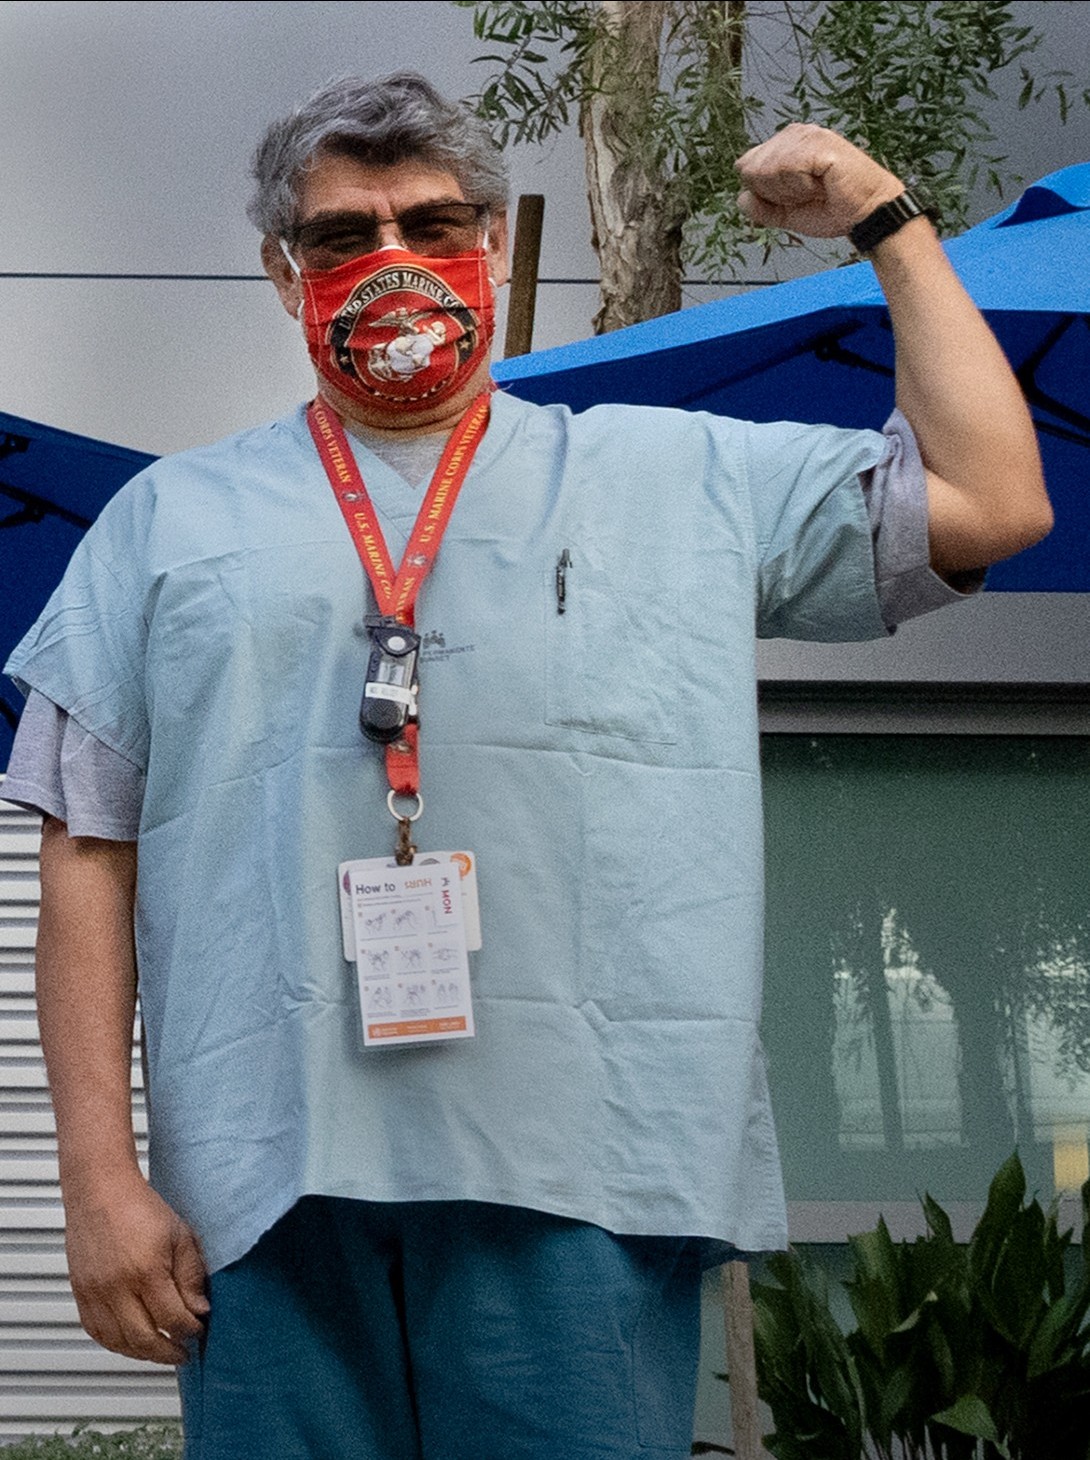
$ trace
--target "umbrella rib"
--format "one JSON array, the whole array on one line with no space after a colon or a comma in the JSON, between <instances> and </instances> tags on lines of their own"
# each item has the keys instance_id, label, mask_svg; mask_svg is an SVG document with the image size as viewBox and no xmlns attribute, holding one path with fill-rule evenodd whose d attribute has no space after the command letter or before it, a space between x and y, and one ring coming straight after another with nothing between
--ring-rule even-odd
<instances>
[{"instance_id":1,"label":"umbrella rib","mask_svg":"<svg viewBox=\"0 0 1090 1460\"><path fill-rule=\"evenodd\" d=\"M1085 447L1090 447L1090 433L1063 427L1042 420L1034 413L1033 418L1035 427L1038 432L1043 433L1061 440Z\"/></svg>"},{"instance_id":2,"label":"umbrella rib","mask_svg":"<svg viewBox=\"0 0 1090 1460\"><path fill-rule=\"evenodd\" d=\"M1037 369L1070 328L1079 320L1090 323L1086 315L1071 315L1063 318L1056 324L1017 370L1016 374L1026 399L1033 405L1048 412L1075 430L1067 430L1036 420L1038 429L1082 445L1090 445L1090 417L1053 397L1038 384L1036 377Z\"/></svg>"},{"instance_id":3,"label":"umbrella rib","mask_svg":"<svg viewBox=\"0 0 1090 1460\"><path fill-rule=\"evenodd\" d=\"M870 371L888 378L895 378L895 371L893 367L869 359L843 347L839 342L839 338L833 336L817 340L813 346L813 352L819 360L841 364Z\"/></svg>"},{"instance_id":4,"label":"umbrella rib","mask_svg":"<svg viewBox=\"0 0 1090 1460\"><path fill-rule=\"evenodd\" d=\"M807 353L818 355L824 348L831 352L840 349L839 340L863 328L863 321L853 320L834 329L826 330L799 343L792 345L752 366L748 366L728 376L722 377L671 403L676 407L683 409L711 395L727 389L741 381L749 379ZM852 356L853 363L870 364L861 358ZM883 370L880 366L870 365L872 369ZM833 359L834 355L830 353L826 358Z\"/></svg>"},{"instance_id":5,"label":"umbrella rib","mask_svg":"<svg viewBox=\"0 0 1090 1460\"><path fill-rule=\"evenodd\" d=\"M31 521L40 521L43 517L53 515L84 530L91 526L92 519L76 513L39 495L0 481L0 492L19 503L23 509L0 521L0 528L19 526Z\"/></svg>"},{"instance_id":6,"label":"umbrella rib","mask_svg":"<svg viewBox=\"0 0 1090 1460\"><path fill-rule=\"evenodd\" d=\"M24 453L30 448L30 438L13 432L3 431L0 435L0 460L10 455Z\"/></svg>"}]
</instances>

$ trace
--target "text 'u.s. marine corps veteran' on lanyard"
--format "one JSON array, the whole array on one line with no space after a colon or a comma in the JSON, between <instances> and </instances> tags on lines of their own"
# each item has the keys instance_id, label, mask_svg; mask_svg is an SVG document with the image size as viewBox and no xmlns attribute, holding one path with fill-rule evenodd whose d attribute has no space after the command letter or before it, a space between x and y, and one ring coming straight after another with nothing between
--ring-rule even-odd
<instances>
[{"instance_id":1,"label":"text 'u.s. marine corps veteran' on lanyard","mask_svg":"<svg viewBox=\"0 0 1090 1460\"><path fill-rule=\"evenodd\" d=\"M469 852L418 854L410 836L424 806L419 784L417 655L420 640L413 628L414 607L422 582L432 567L458 495L489 417L490 391L475 398L447 442L422 504L396 574L373 506L339 420L318 397L308 408L307 421L331 486L373 589L378 612L367 620L371 646L360 711L360 729L369 740L385 746L389 809L399 824L395 859L373 858L342 863L338 869L345 956L357 964L365 1046L416 1043L474 1035L467 950L480 946L475 860ZM412 809L399 810L398 802L413 802Z\"/></svg>"}]
</instances>

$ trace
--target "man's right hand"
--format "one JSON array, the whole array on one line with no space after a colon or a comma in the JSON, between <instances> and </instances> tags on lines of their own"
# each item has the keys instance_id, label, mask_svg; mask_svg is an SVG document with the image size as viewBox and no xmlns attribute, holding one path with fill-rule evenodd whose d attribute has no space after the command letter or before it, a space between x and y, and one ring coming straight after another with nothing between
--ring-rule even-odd
<instances>
[{"instance_id":1,"label":"man's right hand","mask_svg":"<svg viewBox=\"0 0 1090 1460\"><path fill-rule=\"evenodd\" d=\"M105 1194L66 1196L67 1248L70 1277L83 1326L91 1337L108 1349L133 1358L174 1365L186 1363L190 1355L187 1345L202 1336L209 1305L206 1293L206 1271L199 1243L191 1229L138 1174Z\"/></svg>"},{"instance_id":2,"label":"man's right hand","mask_svg":"<svg viewBox=\"0 0 1090 1460\"><path fill-rule=\"evenodd\" d=\"M37 948L38 1017L57 1121L59 1166L65 1205L70 1277L84 1328L102 1346L128 1356L168 1364L184 1363L189 1356L186 1345L202 1335L207 1308L205 1266L196 1235L147 1184L137 1162L132 1116L131 1082L136 984L134 904L137 863L137 843L70 835L63 821L44 818L40 859L42 895Z\"/></svg>"}]
</instances>

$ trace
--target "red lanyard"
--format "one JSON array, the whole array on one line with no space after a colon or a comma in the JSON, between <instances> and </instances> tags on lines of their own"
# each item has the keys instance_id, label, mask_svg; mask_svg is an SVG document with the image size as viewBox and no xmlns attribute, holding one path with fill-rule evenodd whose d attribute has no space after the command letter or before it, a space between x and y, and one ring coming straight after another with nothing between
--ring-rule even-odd
<instances>
[{"instance_id":1,"label":"red lanyard","mask_svg":"<svg viewBox=\"0 0 1090 1460\"><path fill-rule=\"evenodd\" d=\"M379 522L341 423L318 396L307 408L307 422L331 486L362 563L371 582L379 612L411 627L419 589L433 564L456 501L489 417L491 390L476 397L449 438L421 506L401 562L395 573ZM386 767L391 790L390 808L402 827L401 845L407 846L409 821L419 816L420 798L417 752L418 725L408 724L403 738L386 747ZM392 797L416 797L419 806L413 818L397 816Z\"/></svg>"}]
</instances>

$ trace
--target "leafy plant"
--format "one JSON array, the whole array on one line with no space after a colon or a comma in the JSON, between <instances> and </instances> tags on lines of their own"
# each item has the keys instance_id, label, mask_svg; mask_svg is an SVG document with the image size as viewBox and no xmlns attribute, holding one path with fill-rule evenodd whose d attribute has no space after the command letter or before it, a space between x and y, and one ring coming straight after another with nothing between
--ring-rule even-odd
<instances>
[{"instance_id":1,"label":"leafy plant","mask_svg":"<svg viewBox=\"0 0 1090 1460\"><path fill-rule=\"evenodd\" d=\"M596 327L605 330L680 305L681 261L724 279L747 267L754 253L801 241L755 228L737 209L734 159L786 120L812 120L842 131L918 188L939 210L945 231L959 232L967 222L969 196L979 179L998 194L1012 179L983 109L995 74L1018 65L1022 81L1019 108L1051 99L1062 121L1075 102L1090 103L1090 93L1068 72L1033 73L1027 63L1042 33L1020 21L1010 0L840 0L833 4L804 0L644 0L637 4L596 0L452 0L473 12L474 34L490 48L476 58L490 73L473 103L499 143L542 143L577 118L586 148L594 239L603 263L603 310ZM612 258L639 254L639 259L612 272Z\"/></svg>"},{"instance_id":2,"label":"leafy plant","mask_svg":"<svg viewBox=\"0 0 1090 1460\"><path fill-rule=\"evenodd\" d=\"M968 196L983 171L988 189L1001 197L1008 175L1005 171L1006 157L996 151L996 139L982 109L983 101L996 99L990 78L1018 62L1023 83L1019 108L1052 94L1063 117L1070 106L1069 73L1034 78L1024 61L1040 44L1042 33L1016 19L1012 6L987 0L896 3L892 0L807 6L793 23L809 62L789 88L789 104L777 107L779 120L815 120L842 132L900 175L908 178L936 207L945 229L956 233L966 226Z\"/></svg>"},{"instance_id":3,"label":"leafy plant","mask_svg":"<svg viewBox=\"0 0 1090 1460\"><path fill-rule=\"evenodd\" d=\"M123 1460L180 1460L183 1450L181 1428L176 1424L148 1424L134 1429L107 1434L83 1427L78 1427L71 1436L34 1436L0 1449L5 1460Z\"/></svg>"},{"instance_id":4,"label":"leafy plant","mask_svg":"<svg viewBox=\"0 0 1090 1460\"><path fill-rule=\"evenodd\" d=\"M936 1460L1087 1460L1090 1449L1090 1257L1084 1245L1078 1276L1069 1277L1071 1232L1059 1232L1055 1207L1046 1213L1035 1198L1027 1203L1024 1171L1016 1153L1000 1168L991 1185L987 1206L968 1246L956 1244L947 1213L928 1196L923 1203L928 1232L914 1242L894 1243L882 1220L874 1231L850 1239L855 1271L845 1286L857 1327L845 1335L832 1316L828 1281L819 1267L795 1251L768 1260L771 1281L753 1284L758 1390L771 1410L776 1431L764 1441L776 1460ZM1089 1181L1083 1188L1084 1223L1090 1219Z\"/></svg>"}]
</instances>

